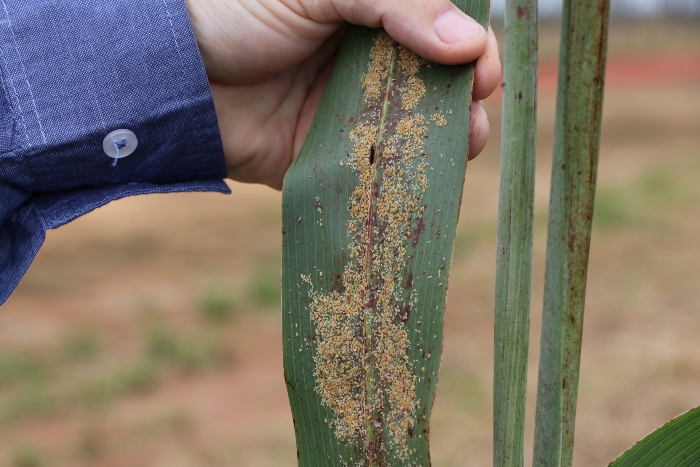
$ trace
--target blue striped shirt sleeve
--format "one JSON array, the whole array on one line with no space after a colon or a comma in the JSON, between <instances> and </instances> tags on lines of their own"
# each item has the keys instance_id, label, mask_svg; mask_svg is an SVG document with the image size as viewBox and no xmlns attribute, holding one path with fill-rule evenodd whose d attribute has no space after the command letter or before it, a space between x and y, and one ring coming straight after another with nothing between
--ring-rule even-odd
<instances>
[{"instance_id":1,"label":"blue striped shirt sleeve","mask_svg":"<svg viewBox=\"0 0 700 467\"><path fill-rule=\"evenodd\" d=\"M227 193L225 160L209 85L183 0L58 0L47 2L20 0L0 0L0 304L4 302L21 279L45 238L45 233L113 200L132 195L188 191L214 191ZM102 141L111 131L124 128L134 132L139 144L133 153L116 161L105 154Z\"/></svg>"}]
</instances>

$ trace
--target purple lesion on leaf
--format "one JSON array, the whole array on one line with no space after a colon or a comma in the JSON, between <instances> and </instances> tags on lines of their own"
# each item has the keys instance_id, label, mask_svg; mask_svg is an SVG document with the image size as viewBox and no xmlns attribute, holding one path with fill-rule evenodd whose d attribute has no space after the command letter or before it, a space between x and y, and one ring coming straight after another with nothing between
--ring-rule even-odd
<instances>
[{"instance_id":1,"label":"purple lesion on leaf","mask_svg":"<svg viewBox=\"0 0 700 467\"><path fill-rule=\"evenodd\" d=\"M337 273L333 275L333 284L331 288L331 292L336 292L340 294L344 293L346 289L341 274Z\"/></svg>"},{"instance_id":2,"label":"purple lesion on leaf","mask_svg":"<svg viewBox=\"0 0 700 467\"><path fill-rule=\"evenodd\" d=\"M424 222L422 218L423 217L419 218L418 223L416 227L413 231L412 238L412 247L416 247L420 239L420 237L425 227L425 226Z\"/></svg>"},{"instance_id":3,"label":"purple lesion on leaf","mask_svg":"<svg viewBox=\"0 0 700 467\"><path fill-rule=\"evenodd\" d=\"M406 289L411 289L413 286L413 273L409 271L407 275L406 281L404 287Z\"/></svg>"}]
</instances>

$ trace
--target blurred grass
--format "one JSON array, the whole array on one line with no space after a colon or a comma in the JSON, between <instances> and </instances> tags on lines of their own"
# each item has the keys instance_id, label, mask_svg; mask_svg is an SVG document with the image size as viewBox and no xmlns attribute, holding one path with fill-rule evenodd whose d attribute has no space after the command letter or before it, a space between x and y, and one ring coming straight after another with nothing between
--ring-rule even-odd
<instances>
[{"instance_id":1,"label":"blurred grass","mask_svg":"<svg viewBox=\"0 0 700 467\"><path fill-rule=\"evenodd\" d=\"M700 176L700 172L686 173L682 178L667 168L653 168L642 173L631 180L616 184L604 184L597 190L593 228L599 231L607 232L619 229L650 228L657 228L666 224L669 213L678 212L687 209L688 205L700 200L700 193L697 189L696 177Z\"/></svg>"},{"instance_id":2,"label":"blurred grass","mask_svg":"<svg viewBox=\"0 0 700 467\"><path fill-rule=\"evenodd\" d=\"M177 370L185 372L193 372L211 369L231 363L232 357L223 344L205 334L191 335L184 335L162 324L149 327L146 338L146 354L153 363L171 367Z\"/></svg>"},{"instance_id":3,"label":"blurred grass","mask_svg":"<svg viewBox=\"0 0 700 467\"><path fill-rule=\"evenodd\" d=\"M152 391L173 375L196 373L231 367L235 360L232 350L225 344L225 338L202 330L194 333L187 333L167 325L158 315L150 314L142 336L141 353L130 361L118 361L108 365L94 364L100 350L100 339L96 332L79 329L68 334L55 352L49 352L63 358L40 357L28 352L12 352L0 353L0 424L5 426L26 419L53 417L74 411L83 406L91 410L116 402L120 398Z\"/></svg>"},{"instance_id":4,"label":"blurred grass","mask_svg":"<svg viewBox=\"0 0 700 467\"><path fill-rule=\"evenodd\" d=\"M133 363L122 365L96 378L79 388L79 394L82 401L88 408L95 408L114 401L117 397L145 392L154 388L158 381L158 367L150 361L138 361Z\"/></svg>"},{"instance_id":5,"label":"blurred grass","mask_svg":"<svg viewBox=\"0 0 700 467\"><path fill-rule=\"evenodd\" d=\"M240 309L240 305L238 304L237 300L233 294L221 288L210 287L201 294L198 300L198 308L203 318L207 321L215 324L219 324L231 321Z\"/></svg>"},{"instance_id":6,"label":"blurred grass","mask_svg":"<svg viewBox=\"0 0 700 467\"><path fill-rule=\"evenodd\" d=\"M12 353L8 353L0 354L0 389L9 386L32 384L36 384L42 382L48 378L48 368L45 362L40 358L32 354L10 352Z\"/></svg>"},{"instance_id":7,"label":"blurred grass","mask_svg":"<svg viewBox=\"0 0 700 467\"><path fill-rule=\"evenodd\" d=\"M66 336L63 346L63 353L68 361L75 362L88 360L97 356L101 349L101 343L97 334L94 330L82 329L77 329Z\"/></svg>"},{"instance_id":8,"label":"blurred grass","mask_svg":"<svg viewBox=\"0 0 700 467\"><path fill-rule=\"evenodd\" d=\"M4 394L0 403L0 426L7 426L28 417L50 417L56 414L59 408L59 404L55 395L50 388L33 385L8 394Z\"/></svg>"},{"instance_id":9,"label":"blurred grass","mask_svg":"<svg viewBox=\"0 0 700 467\"><path fill-rule=\"evenodd\" d=\"M17 447L14 452L11 467L40 467L47 465L44 460L44 457L36 446L24 444Z\"/></svg>"},{"instance_id":10,"label":"blurred grass","mask_svg":"<svg viewBox=\"0 0 700 467\"><path fill-rule=\"evenodd\" d=\"M262 308L279 310L281 307L281 274L279 265L274 269L268 265L260 268L252 274L252 278L248 285L247 294L252 303Z\"/></svg>"}]
</instances>

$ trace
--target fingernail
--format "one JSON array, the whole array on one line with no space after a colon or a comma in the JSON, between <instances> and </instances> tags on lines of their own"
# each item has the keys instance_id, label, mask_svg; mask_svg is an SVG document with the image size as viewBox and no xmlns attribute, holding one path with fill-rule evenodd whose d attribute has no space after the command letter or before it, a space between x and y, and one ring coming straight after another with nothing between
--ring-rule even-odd
<instances>
[{"instance_id":1,"label":"fingernail","mask_svg":"<svg viewBox=\"0 0 700 467\"><path fill-rule=\"evenodd\" d=\"M448 44L452 44L468 40L477 34L481 26L471 18L465 15L452 10L446 10L437 16L434 22L434 29L439 38L444 42Z\"/></svg>"}]
</instances>

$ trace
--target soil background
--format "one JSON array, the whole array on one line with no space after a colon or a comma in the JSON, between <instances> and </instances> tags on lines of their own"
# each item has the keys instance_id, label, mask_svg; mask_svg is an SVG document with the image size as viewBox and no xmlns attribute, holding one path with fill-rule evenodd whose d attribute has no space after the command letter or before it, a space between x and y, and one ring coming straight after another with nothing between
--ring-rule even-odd
<instances>
[{"instance_id":1,"label":"soil background","mask_svg":"<svg viewBox=\"0 0 700 467\"><path fill-rule=\"evenodd\" d=\"M294 433L282 372L279 290L281 245L280 194L267 188L232 183L233 196L200 193L140 196L112 203L48 234L45 244L11 299L0 310L0 467L213 467L222 466L283 467L296 465ZM700 403L700 79L700 23L695 20L612 22L597 200L588 284L574 465L602 467L650 431ZM484 153L469 164L450 281L442 367L430 432L434 467L491 465L493 300L500 129L500 92L485 102L491 123L491 139ZM545 253L547 212L555 98L558 24L542 25L534 267L526 463L530 464ZM503 25L493 25L500 36Z\"/></svg>"}]
</instances>

